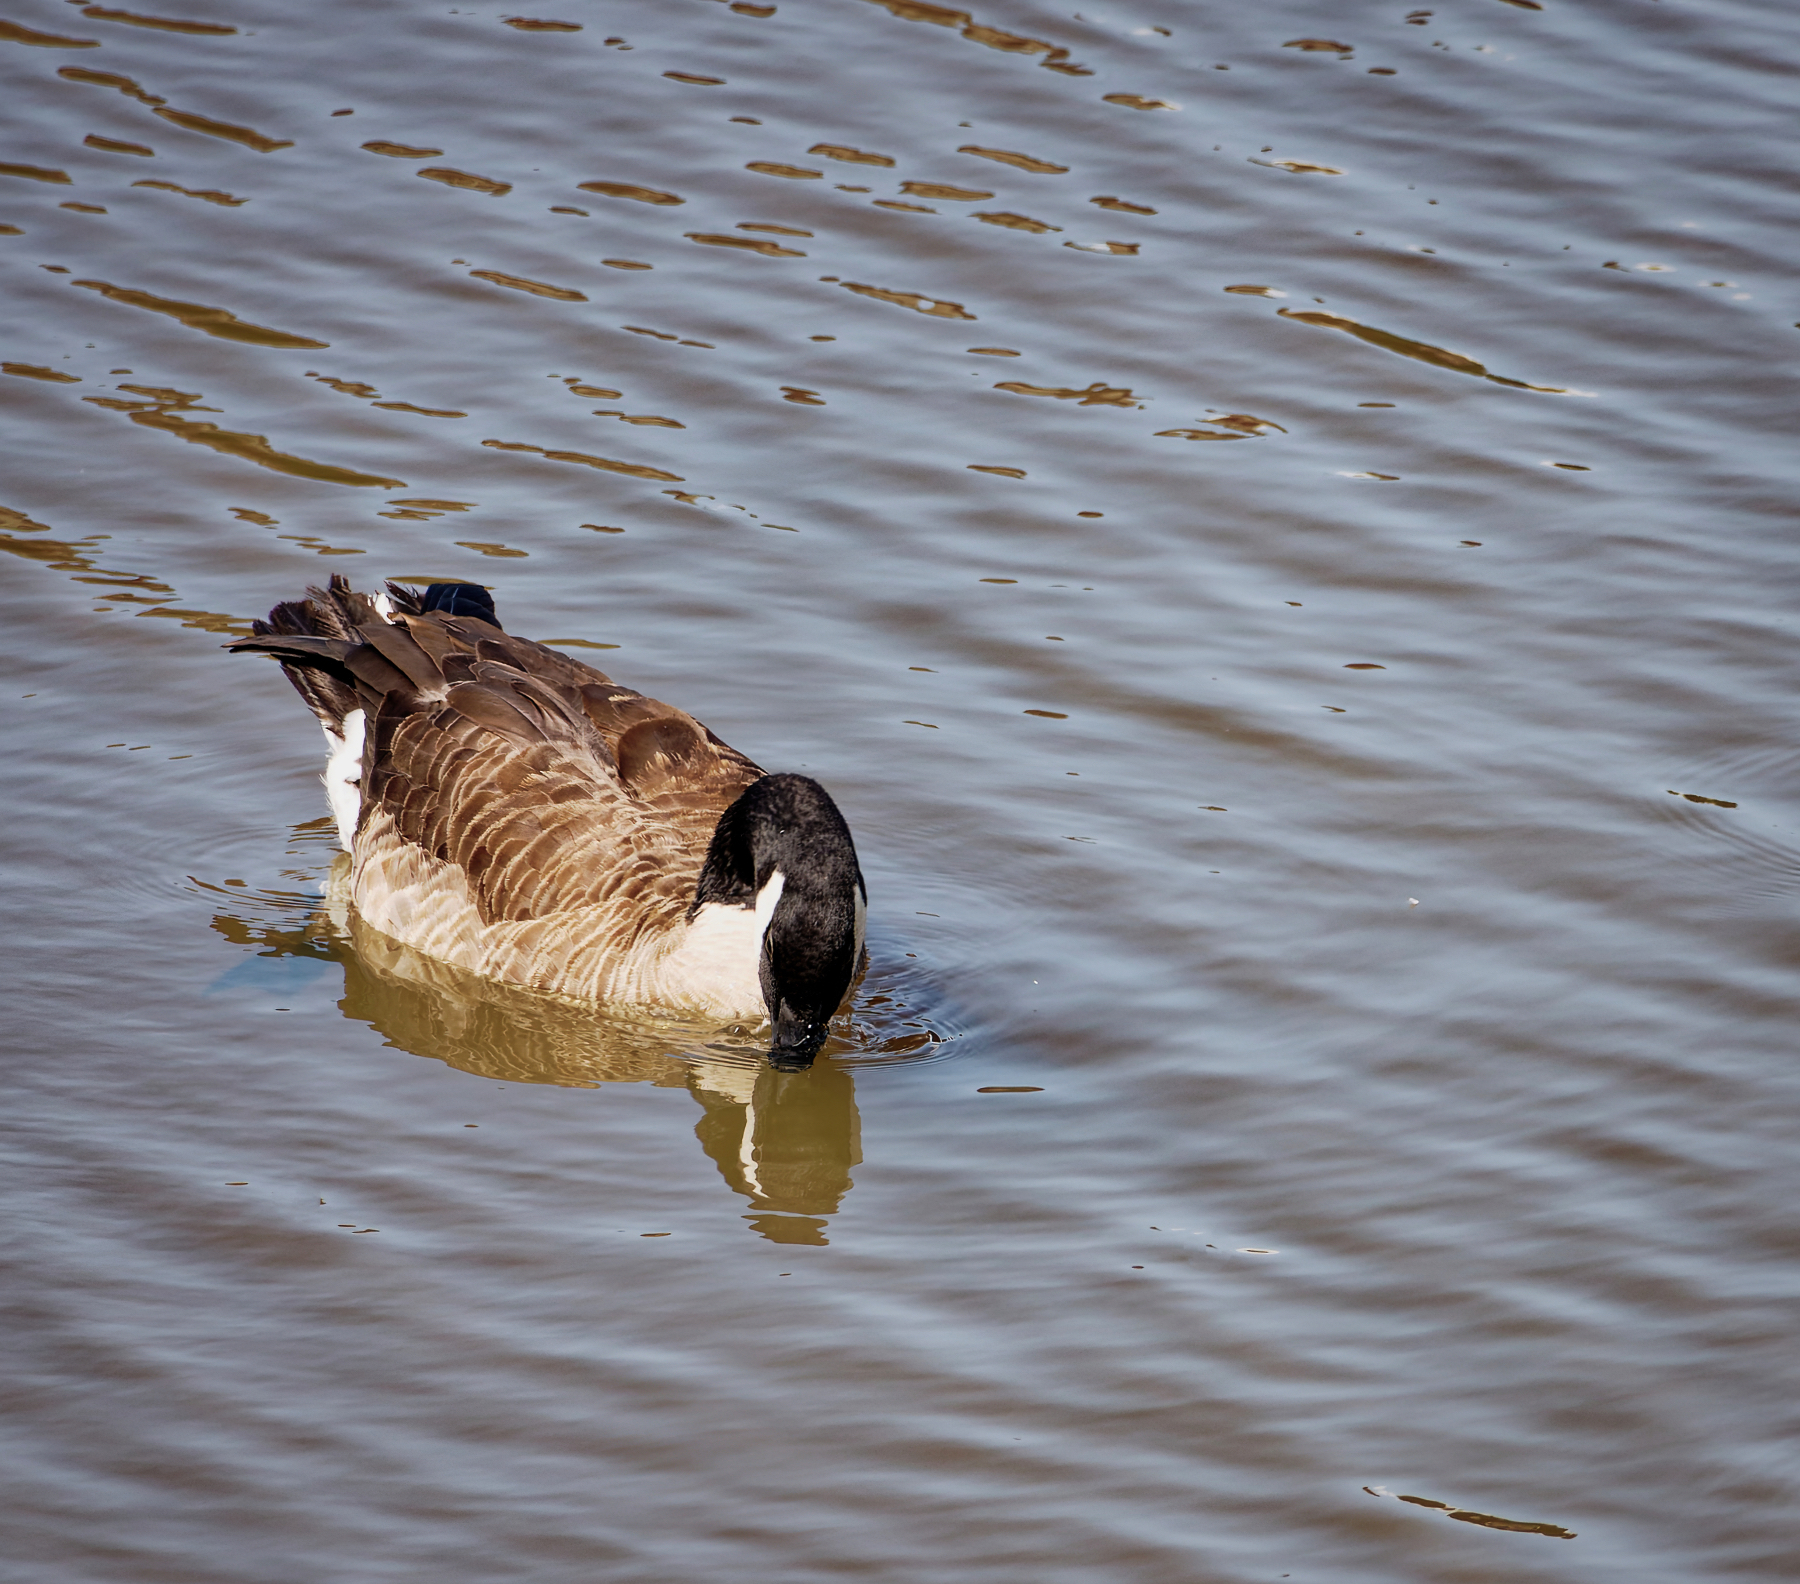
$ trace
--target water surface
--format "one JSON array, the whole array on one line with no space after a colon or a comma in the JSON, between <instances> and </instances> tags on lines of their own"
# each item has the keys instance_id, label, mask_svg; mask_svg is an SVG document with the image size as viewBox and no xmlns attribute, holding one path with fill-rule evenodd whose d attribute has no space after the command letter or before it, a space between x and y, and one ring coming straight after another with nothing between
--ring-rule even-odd
<instances>
[{"instance_id":1,"label":"water surface","mask_svg":"<svg viewBox=\"0 0 1800 1584\"><path fill-rule=\"evenodd\" d=\"M1784 1580L1794 1573L1795 823L1792 14L1777 4L1451 0L1426 8L1136 3L1071 14L1004 0L967 12L905 0L558 0L550 10L186 0L174 14L23 0L0 28L4 622L9 983L9 1566L34 1584L884 1578L927 1584ZM508 624L687 709L765 766L818 775L848 813L871 885L874 965L836 1051L807 1076L761 1072L742 1038L639 1012L594 1015L465 978L384 941L333 901L317 732L275 667L218 650L256 614L331 574L488 583Z\"/></svg>"}]
</instances>

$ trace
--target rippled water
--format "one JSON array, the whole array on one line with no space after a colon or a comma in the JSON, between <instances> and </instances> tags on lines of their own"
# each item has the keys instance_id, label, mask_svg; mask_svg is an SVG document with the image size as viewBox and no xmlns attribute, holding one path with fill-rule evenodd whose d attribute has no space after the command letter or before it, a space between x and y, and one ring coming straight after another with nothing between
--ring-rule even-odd
<instances>
[{"instance_id":1,"label":"rippled water","mask_svg":"<svg viewBox=\"0 0 1800 1584\"><path fill-rule=\"evenodd\" d=\"M21 0L1 25L6 805L10 1006L9 1576L43 1582L452 1580L1369 1581L1791 1579L1794 1555L1795 1042L1794 359L1791 7L1715 0L1450 0L1425 8L1137 3L1068 14L1000 0L969 13L905 0L543 0L549 11L183 0L175 15ZM875 963L839 1052L808 1075L761 1074L740 1040L647 1014L601 1018L463 977L385 942L333 901L316 731L274 667L218 652L253 614L331 573L488 582L507 621L695 714L764 765L819 775L851 818L870 883Z\"/></svg>"}]
</instances>

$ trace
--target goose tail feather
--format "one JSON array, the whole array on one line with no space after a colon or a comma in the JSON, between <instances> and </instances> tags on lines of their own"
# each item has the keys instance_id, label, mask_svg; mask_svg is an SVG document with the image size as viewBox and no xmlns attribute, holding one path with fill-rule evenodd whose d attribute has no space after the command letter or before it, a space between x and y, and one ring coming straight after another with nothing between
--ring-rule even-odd
<instances>
[{"instance_id":1,"label":"goose tail feather","mask_svg":"<svg viewBox=\"0 0 1800 1584\"><path fill-rule=\"evenodd\" d=\"M431 611L479 619L499 630L491 594L477 584L435 583L421 592L390 581L387 593L370 596L353 590L345 576L333 574L326 587L310 587L304 599L278 603L265 619L252 622L252 636L225 646L234 653L268 653L276 658L293 686L329 733L341 738L346 718L393 690L437 692L444 681L432 661L391 624L396 613L415 616Z\"/></svg>"},{"instance_id":2,"label":"goose tail feather","mask_svg":"<svg viewBox=\"0 0 1800 1584\"><path fill-rule=\"evenodd\" d=\"M233 652L271 654L279 660L288 679L328 732L341 738L345 718L363 706L352 661L353 653L364 645L356 627L379 619L373 600L352 590L344 576L334 574L325 588L310 587L304 599L278 603L264 620L252 621L252 637L225 646Z\"/></svg>"}]
</instances>

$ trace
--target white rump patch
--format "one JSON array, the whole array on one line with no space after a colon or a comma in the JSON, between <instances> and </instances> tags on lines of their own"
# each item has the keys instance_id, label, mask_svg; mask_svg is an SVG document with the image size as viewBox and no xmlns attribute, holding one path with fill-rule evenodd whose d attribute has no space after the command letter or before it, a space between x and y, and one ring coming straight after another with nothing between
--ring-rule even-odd
<instances>
[{"instance_id":1,"label":"white rump patch","mask_svg":"<svg viewBox=\"0 0 1800 1584\"><path fill-rule=\"evenodd\" d=\"M385 592L377 592L372 597L372 603L378 615L383 619L392 623L395 616L395 607L389 595Z\"/></svg>"},{"instance_id":2,"label":"white rump patch","mask_svg":"<svg viewBox=\"0 0 1800 1584\"><path fill-rule=\"evenodd\" d=\"M328 745L328 762L324 777L330 807L337 825L341 845L346 852L352 851L361 805L361 785L366 719L365 710L356 709L343 718L341 734L325 728Z\"/></svg>"}]
</instances>

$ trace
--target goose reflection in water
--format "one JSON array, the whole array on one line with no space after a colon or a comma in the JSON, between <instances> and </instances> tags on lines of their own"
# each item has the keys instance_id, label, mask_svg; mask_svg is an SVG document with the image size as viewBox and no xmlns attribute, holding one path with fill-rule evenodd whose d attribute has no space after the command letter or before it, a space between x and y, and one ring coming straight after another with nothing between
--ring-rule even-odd
<instances>
[{"instance_id":1,"label":"goose reflection in water","mask_svg":"<svg viewBox=\"0 0 1800 1584\"><path fill-rule=\"evenodd\" d=\"M731 1190L748 1200L750 1228L778 1244L824 1244L829 1218L840 1211L862 1157L854 1078L840 1058L903 1060L932 1052L942 1041L901 1006L898 995L865 985L855 1012L841 1019L812 1070L785 1073L762 1061L763 1041L662 1010L607 1008L551 997L475 975L419 953L369 926L347 905L337 872L347 861L339 855L323 904L316 896L201 887L234 907L213 917L213 929L236 945L258 948L258 957L221 977L220 986L265 979L266 958L338 963L345 977L340 1011L378 1031L389 1045L494 1080L578 1087L634 1082L688 1090L703 1109L695 1135Z\"/></svg>"},{"instance_id":2,"label":"goose reflection in water","mask_svg":"<svg viewBox=\"0 0 1800 1584\"><path fill-rule=\"evenodd\" d=\"M740 1050L715 1050L697 1059L672 1056L670 1047L703 1050L721 1043L717 1030L677 1018L604 1011L530 994L432 960L376 931L352 914L339 938L345 975L344 1013L377 1029L392 1045L495 1079L574 1086L645 1082L661 1087L687 1087L704 1109L695 1133L729 1186L750 1200L753 1228L777 1243L825 1243L825 1218L837 1212L851 1186L850 1168L860 1163L860 1126L852 1076L825 1056L809 1072L780 1072L762 1061L761 1043L745 1036Z\"/></svg>"},{"instance_id":3,"label":"goose reflection in water","mask_svg":"<svg viewBox=\"0 0 1800 1584\"><path fill-rule=\"evenodd\" d=\"M852 1184L851 1169L861 1163L860 1124L851 1073L821 1061L810 1072L786 1073L760 1062L754 1067L702 1061L694 1066L689 1088L706 1111L694 1130L703 1147L734 1191L745 1196L758 1214L745 1218L766 1238L777 1243L824 1244L827 1218L837 1212Z\"/></svg>"}]
</instances>

